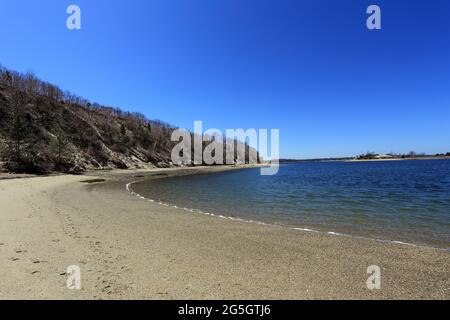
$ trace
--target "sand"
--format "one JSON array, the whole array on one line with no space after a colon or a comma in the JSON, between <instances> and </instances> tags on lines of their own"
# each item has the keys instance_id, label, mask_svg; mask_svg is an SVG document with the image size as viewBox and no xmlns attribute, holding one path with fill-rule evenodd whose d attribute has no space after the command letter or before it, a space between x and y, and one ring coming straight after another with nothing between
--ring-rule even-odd
<instances>
[{"instance_id":1,"label":"sand","mask_svg":"<svg viewBox=\"0 0 450 320\"><path fill-rule=\"evenodd\" d=\"M163 206L137 198L125 190L125 184L140 177L158 174L153 178L162 178L165 174L178 175L216 171L230 168L202 168L182 170L160 170L122 171L92 173L87 176L64 176L38 177L0 181L0 299L386 299L450 299L450 253L446 251L298 231L283 227L267 226L223 219ZM66 267L77 264L81 270L81 290L69 290L66 286ZM366 285L367 269L371 264L381 267L381 290L369 290ZM93 179L104 179L90 183L85 182Z\"/></svg>"}]
</instances>

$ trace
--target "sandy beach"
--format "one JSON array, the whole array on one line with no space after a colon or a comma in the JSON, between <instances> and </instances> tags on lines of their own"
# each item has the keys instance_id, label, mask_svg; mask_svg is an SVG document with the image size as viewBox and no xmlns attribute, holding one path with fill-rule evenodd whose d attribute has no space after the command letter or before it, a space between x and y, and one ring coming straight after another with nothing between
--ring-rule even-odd
<instances>
[{"instance_id":1,"label":"sandy beach","mask_svg":"<svg viewBox=\"0 0 450 320\"><path fill-rule=\"evenodd\" d=\"M126 191L125 186L128 182L148 176L162 178L167 175L182 175L232 169L216 167L210 168L98 172L82 176L55 176L0 180L0 299L378 299L450 299L450 255L447 251L292 230L284 227L267 226L212 217L163 206L140 199ZM66 286L66 268L71 265L79 265L82 275L82 290L68 290ZM381 290L369 290L366 285L367 269L371 264L381 267Z\"/></svg>"}]
</instances>

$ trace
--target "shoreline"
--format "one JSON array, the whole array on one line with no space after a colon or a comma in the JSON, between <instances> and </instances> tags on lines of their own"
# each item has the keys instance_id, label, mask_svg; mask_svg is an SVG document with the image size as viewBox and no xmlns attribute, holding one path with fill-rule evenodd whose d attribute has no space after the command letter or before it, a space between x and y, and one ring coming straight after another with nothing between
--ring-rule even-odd
<instances>
[{"instance_id":1,"label":"shoreline","mask_svg":"<svg viewBox=\"0 0 450 320\"><path fill-rule=\"evenodd\" d=\"M192 208L180 207L171 203L168 203L151 199L133 191L132 185L144 181L142 180L137 180L125 184L125 190L134 196L141 200L144 200L157 205L187 211L189 212L227 220L260 225L289 229L304 232L318 233L324 236L329 236L346 237L371 241L382 243L406 246L450 252L450 248L437 247L431 245L406 242L400 240L376 238L367 236L338 232L334 231L318 230L308 226L304 227L294 226L274 223L264 222L256 220L222 215L222 214L206 212L196 208ZM210 172L206 174L212 174L215 172Z\"/></svg>"},{"instance_id":2,"label":"shoreline","mask_svg":"<svg viewBox=\"0 0 450 320\"><path fill-rule=\"evenodd\" d=\"M0 181L0 203L5 210L0 217L0 268L4 271L0 277L0 299L256 299L377 299L381 298L422 299L448 299L450 255L446 252L425 248L382 243L361 239L326 235L229 220L187 212L179 208L164 207L147 201L141 201L124 190L127 179L137 176L149 176L156 179L166 176L204 173L232 168L189 168L174 170L161 169L92 173L81 176L56 176ZM83 275L82 290L74 291L66 289L65 267L76 264L80 266ZM379 265L382 271L382 290L370 290L366 289L367 267L374 264ZM102 179L106 181L86 183L95 179Z\"/></svg>"},{"instance_id":3,"label":"shoreline","mask_svg":"<svg viewBox=\"0 0 450 320\"><path fill-rule=\"evenodd\" d=\"M406 158L399 158L371 159L357 159L347 160L344 162L370 162L389 161L410 161L429 160L450 160L450 157L446 156L441 156L443 157L426 157Z\"/></svg>"}]
</instances>

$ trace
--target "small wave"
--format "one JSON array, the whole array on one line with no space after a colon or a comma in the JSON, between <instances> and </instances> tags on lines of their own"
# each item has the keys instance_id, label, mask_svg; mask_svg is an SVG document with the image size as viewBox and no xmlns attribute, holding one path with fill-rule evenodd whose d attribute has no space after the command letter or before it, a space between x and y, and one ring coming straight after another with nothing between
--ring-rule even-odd
<instances>
[{"instance_id":1,"label":"small wave","mask_svg":"<svg viewBox=\"0 0 450 320\"><path fill-rule=\"evenodd\" d=\"M303 228L293 227L295 228L291 228L294 230L308 232L320 233L320 231L307 228Z\"/></svg>"},{"instance_id":2,"label":"small wave","mask_svg":"<svg viewBox=\"0 0 450 320\"><path fill-rule=\"evenodd\" d=\"M229 220L261 225L265 226L276 227L287 227L274 224L267 223L259 221L245 219L234 217L229 216L217 215L213 213L205 212L199 209L182 208L177 206L162 202L161 201L157 202L155 200L147 198L135 192L131 189L131 185L140 181L134 181L126 184L126 190L132 195L150 202L159 204L163 206L186 211L193 213L198 213L209 216ZM419 245L411 243L404 242L396 240L390 240L373 238L353 235L341 233L330 231L321 231L308 228L293 227L289 228L289 229L303 232L318 233L333 236L348 237L365 240L374 241L382 243L387 243L407 246L421 248L431 249L443 251L450 251L450 248L442 248L429 246Z\"/></svg>"}]
</instances>

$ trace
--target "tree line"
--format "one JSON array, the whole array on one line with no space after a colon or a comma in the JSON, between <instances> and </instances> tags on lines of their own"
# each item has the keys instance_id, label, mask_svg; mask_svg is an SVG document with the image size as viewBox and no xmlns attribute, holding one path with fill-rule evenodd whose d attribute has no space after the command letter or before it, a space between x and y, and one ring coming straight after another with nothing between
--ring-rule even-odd
<instances>
[{"instance_id":1,"label":"tree line","mask_svg":"<svg viewBox=\"0 0 450 320\"><path fill-rule=\"evenodd\" d=\"M52 84L39 79L32 73L20 73L0 66L0 169L15 172L46 173L57 171L73 173L80 173L87 169L142 168L149 165L161 167L171 166L171 151L176 142L171 141L171 133L177 128L159 120L150 120L140 113L123 111L119 108L93 103L68 91L64 91Z\"/></svg>"},{"instance_id":2,"label":"tree line","mask_svg":"<svg viewBox=\"0 0 450 320\"><path fill-rule=\"evenodd\" d=\"M391 152L385 155L381 155L377 153L369 151L364 154L358 155L355 159L362 160L367 160L383 158L404 159L412 159L430 157L450 157L450 152L444 153L439 153L430 155L423 152L419 153L415 151L411 151L407 153L399 153Z\"/></svg>"}]
</instances>

